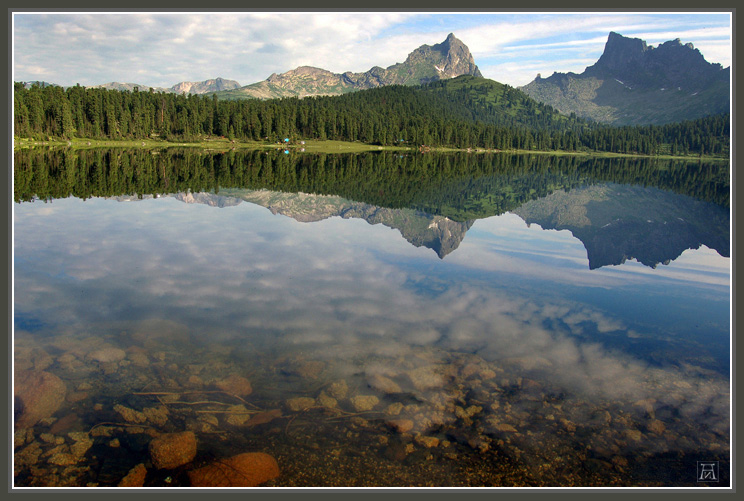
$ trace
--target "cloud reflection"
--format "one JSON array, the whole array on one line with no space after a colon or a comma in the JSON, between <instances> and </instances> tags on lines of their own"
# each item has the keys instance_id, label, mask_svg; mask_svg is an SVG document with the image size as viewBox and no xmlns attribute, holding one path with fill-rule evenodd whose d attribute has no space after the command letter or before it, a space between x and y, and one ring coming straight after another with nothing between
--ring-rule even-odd
<instances>
[{"instance_id":1,"label":"cloud reflection","mask_svg":"<svg viewBox=\"0 0 744 501\"><path fill-rule=\"evenodd\" d=\"M694 365L684 366L669 360L656 366L620 348L602 345L603 334L636 338L655 335L630 328L622 314L578 302L552 288L564 283L608 286L643 287L644 275L580 271L572 254L578 249L565 232L552 232L534 245L560 249L556 259L511 257L500 263L487 243L500 231L520 233L514 216L481 222L455 258L442 262L425 249L412 248L394 232L381 226L336 218L305 225L248 204L221 210L161 198L130 205L102 200L83 203L75 200L59 201L60 210L40 215L31 204L16 207L15 312L33 315L61 330L111 324L116 329L129 320L175 319L196 343L245 340L262 349L279 352L296 347L355 372L355 359L375 357L408 357L428 348L473 353L489 361L538 370L548 380L571 392L595 398L633 401L648 398L676 405L690 420L706 415L727 416L726 377L702 375ZM541 281L512 287L499 281L507 272ZM515 239L499 239L499 253ZM481 274L475 277L466 268L478 268ZM526 231L533 237L541 230L532 227ZM698 270L708 265L691 260ZM552 268L560 260L564 268Z\"/></svg>"}]
</instances>

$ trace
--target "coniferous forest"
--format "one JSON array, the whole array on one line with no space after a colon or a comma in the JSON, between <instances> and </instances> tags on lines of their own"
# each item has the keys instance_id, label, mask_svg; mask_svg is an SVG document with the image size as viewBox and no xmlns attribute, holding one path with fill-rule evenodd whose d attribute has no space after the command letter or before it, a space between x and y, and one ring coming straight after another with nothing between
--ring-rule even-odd
<instances>
[{"instance_id":1,"label":"coniferous forest","mask_svg":"<svg viewBox=\"0 0 744 501\"><path fill-rule=\"evenodd\" d=\"M222 136L232 139L276 142L285 138L354 141L379 145L424 145L438 147L534 150L589 151L650 155L729 155L729 115L717 115L680 123L650 126L611 127L560 114L550 106L538 103L516 89L487 79L464 76L417 87L394 85L337 96L259 100L218 100L215 96L185 95L136 90L132 92L81 87L35 86L26 89L20 82L15 84L14 116L15 136L37 139L55 138L138 139L157 137L166 141L197 142L207 137Z\"/></svg>"}]
</instances>

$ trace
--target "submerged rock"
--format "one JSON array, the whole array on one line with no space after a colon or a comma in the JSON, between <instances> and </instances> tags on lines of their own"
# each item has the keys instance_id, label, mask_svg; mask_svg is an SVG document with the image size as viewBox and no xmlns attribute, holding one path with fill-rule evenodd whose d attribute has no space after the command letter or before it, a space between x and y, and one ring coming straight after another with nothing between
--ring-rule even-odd
<instances>
[{"instance_id":1,"label":"submerged rock","mask_svg":"<svg viewBox=\"0 0 744 501\"><path fill-rule=\"evenodd\" d=\"M129 423L144 423L147 419L144 413L135 410L124 406L120 404L114 405L114 411L121 415L124 420Z\"/></svg>"},{"instance_id":2,"label":"submerged rock","mask_svg":"<svg viewBox=\"0 0 744 501\"><path fill-rule=\"evenodd\" d=\"M190 431L164 434L152 440L149 445L149 450L153 465L156 469L172 469L188 463L192 461L196 455L197 445L196 437L194 433Z\"/></svg>"},{"instance_id":3,"label":"submerged rock","mask_svg":"<svg viewBox=\"0 0 744 501\"><path fill-rule=\"evenodd\" d=\"M448 378L447 372L444 367L437 365L427 365L408 371L407 373L414 387L420 391L444 387Z\"/></svg>"},{"instance_id":4,"label":"submerged rock","mask_svg":"<svg viewBox=\"0 0 744 501\"><path fill-rule=\"evenodd\" d=\"M387 423L391 428L400 433L405 433L413 429L414 425L413 421L409 419L398 419L394 420L389 420Z\"/></svg>"},{"instance_id":5,"label":"submerged rock","mask_svg":"<svg viewBox=\"0 0 744 501\"><path fill-rule=\"evenodd\" d=\"M400 386L395 382L389 378L385 376L378 374L373 374L367 378L367 382L370 387L381 392L388 394L400 393L402 390Z\"/></svg>"},{"instance_id":6,"label":"submerged rock","mask_svg":"<svg viewBox=\"0 0 744 501\"><path fill-rule=\"evenodd\" d=\"M119 482L118 487L143 487L147 472L147 470L144 464L140 463L131 469L125 477Z\"/></svg>"},{"instance_id":7,"label":"submerged rock","mask_svg":"<svg viewBox=\"0 0 744 501\"><path fill-rule=\"evenodd\" d=\"M99 349L88 354L88 358L92 360L96 361L102 364L117 362L123 360L126 356L126 352L121 349L113 347L107 347L105 348Z\"/></svg>"},{"instance_id":8,"label":"submerged rock","mask_svg":"<svg viewBox=\"0 0 744 501\"><path fill-rule=\"evenodd\" d=\"M280 476L280 470L276 461L271 455L264 453L243 453L229 458L218 460L206 466L187 472L192 487L254 487Z\"/></svg>"},{"instance_id":9,"label":"submerged rock","mask_svg":"<svg viewBox=\"0 0 744 501\"><path fill-rule=\"evenodd\" d=\"M297 412L301 411L314 406L315 400L311 398L307 397L298 397L296 398L289 399L285 402L287 407L290 411Z\"/></svg>"},{"instance_id":10,"label":"submerged rock","mask_svg":"<svg viewBox=\"0 0 744 501\"><path fill-rule=\"evenodd\" d=\"M16 405L15 409L16 415L15 428L28 428L33 426L41 420L53 415L64 401L67 389L65 383L58 377L48 372L40 371L16 371L14 382L14 396Z\"/></svg>"},{"instance_id":11,"label":"submerged rock","mask_svg":"<svg viewBox=\"0 0 744 501\"><path fill-rule=\"evenodd\" d=\"M272 409L272 410L261 412L252 416L249 420L245 422L245 425L252 426L269 423L275 419L281 417L282 413L280 409Z\"/></svg>"},{"instance_id":12,"label":"submerged rock","mask_svg":"<svg viewBox=\"0 0 744 501\"><path fill-rule=\"evenodd\" d=\"M242 397L250 395L252 392L252 387L250 381L243 377L238 375L232 375L215 383L218 388L223 391L228 393Z\"/></svg>"},{"instance_id":13,"label":"submerged rock","mask_svg":"<svg viewBox=\"0 0 744 501\"><path fill-rule=\"evenodd\" d=\"M334 398L338 400L342 400L347 397L348 391L348 385L344 380L340 380L330 384L328 388L328 393Z\"/></svg>"},{"instance_id":14,"label":"submerged rock","mask_svg":"<svg viewBox=\"0 0 744 501\"><path fill-rule=\"evenodd\" d=\"M357 412L361 412L368 411L374 408L379 402L378 396L370 395L358 395L350 399L352 404L354 408Z\"/></svg>"}]
</instances>

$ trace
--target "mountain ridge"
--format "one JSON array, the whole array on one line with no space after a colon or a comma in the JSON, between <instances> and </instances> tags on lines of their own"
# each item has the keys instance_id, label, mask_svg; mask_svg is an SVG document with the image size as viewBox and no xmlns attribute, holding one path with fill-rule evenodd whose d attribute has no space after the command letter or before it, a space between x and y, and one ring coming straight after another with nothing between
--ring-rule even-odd
<instances>
[{"instance_id":1,"label":"mountain ridge","mask_svg":"<svg viewBox=\"0 0 744 501\"><path fill-rule=\"evenodd\" d=\"M283 73L270 75L266 80L247 85L235 90L214 93L220 98L230 99L249 98L265 99L287 97L301 97L327 95L337 95L389 85L419 85L463 75L482 76L467 46L451 32L444 41L432 46L424 44L411 52L403 63L397 63L386 68L375 66L366 72L358 73L350 72L336 73L320 68L309 66L301 66Z\"/></svg>"},{"instance_id":2,"label":"mountain ridge","mask_svg":"<svg viewBox=\"0 0 744 501\"><path fill-rule=\"evenodd\" d=\"M682 44L679 38L650 48L642 39L625 37L615 32L610 32L604 51L596 63L588 67L581 74L556 72L544 80L539 74L531 83L518 88L535 99L549 105L566 114L574 113L580 117L613 125L664 124L729 112L730 92L729 88L730 68L723 68L719 63L708 63L700 52L690 43Z\"/></svg>"}]
</instances>

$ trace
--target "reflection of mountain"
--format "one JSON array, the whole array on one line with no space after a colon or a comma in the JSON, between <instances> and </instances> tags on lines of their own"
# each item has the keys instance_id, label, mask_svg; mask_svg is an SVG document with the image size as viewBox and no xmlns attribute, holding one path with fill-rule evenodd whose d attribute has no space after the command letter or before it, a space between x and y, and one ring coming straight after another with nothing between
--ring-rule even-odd
<instances>
[{"instance_id":1,"label":"reflection of mountain","mask_svg":"<svg viewBox=\"0 0 744 501\"><path fill-rule=\"evenodd\" d=\"M544 229L569 230L574 236L582 241L587 251L590 269L620 264L632 258L650 267L655 267L660 263L666 264L675 259L685 250L698 248L703 245L716 250L721 256L728 257L730 244L730 219L728 210L716 205L652 188L606 184L565 191L561 190L541 199L528 202L513 211L529 224L537 223Z\"/></svg>"},{"instance_id":2,"label":"reflection of mountain","mask_svg":"<svg viewBox=\"0 0 744 501\"><path fill-rule=\"evenodd\" d=\"M235 198L208 193L179 193L172 195L178 200L188 203L198 203L221 208L234 206L240 204L240 200Z\"/></svg>"},{"instance_id":3,"label":"reflection of mountain","mask_svg":"<svg viewBox=\"0 0 744 501\"><path fill-rule=\"evenodd\" d=\"M224 190L230 196L220 196L206 193L174 195L177 199L185 201L190 200L215 206L217 198L230 201L228 205L236 205L242 200L268 208L274 214L280 214L294 219L300 222L314 222L336 216L348 219L352 218L365 220L370 224L380 224L398 230L404 238L416 247L423 246L434 250L441 259L457 248L474 221L456 222L442 216L432 215L412 209L390 209L352 201L336 196L277 192L266 190Z\"/></svg>"}]
</instances>

